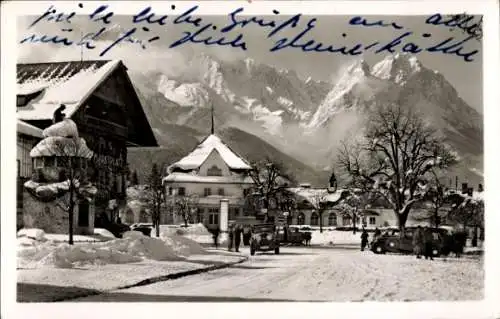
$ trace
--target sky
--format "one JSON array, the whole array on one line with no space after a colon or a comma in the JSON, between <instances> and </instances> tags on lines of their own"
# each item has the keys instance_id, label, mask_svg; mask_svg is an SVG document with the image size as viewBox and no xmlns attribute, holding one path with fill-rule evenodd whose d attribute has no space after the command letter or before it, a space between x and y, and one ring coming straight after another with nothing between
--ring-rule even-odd
<instances>
[{"instance_id":1,"label":"sky","mask_svg":"<svg viewBox=\"0 0 500 319\"><path fill-rule=\"evenodd\" d=\"M131 71L143 71L182 72L190 54L204 52L223 60L233 60L251 58L258 62L295 71L302 77L334 82L342 68L353 59L364 59L371 67L387 55L382 54L366 53L361 56L351 57L327 53L305 52L287 49L276 52L268 51L274 41L267 40L265 30L255 25L250 25L243 30L248 47L247 51L236 48L190 44L171 49L169 45L181 37L184 31L195 31L194 27L169 23L164 26L148 25L149 32L138 33L138 37L145 40L157 35L160 39L147 44L147 49L142 49L138 43L121 43L103 57L99 57L100 50L81 50L76 45L67 47L36 43L18 44L18 63L61 61L86 59L121 59ZM467 36L461 29L425 24L426 16L365 16L370 21L377 21L381 19L387 22L395 22L404 28L400 30L390 27L369 27L353 26L348 23L352 16L325 16L315 16L318 20L315 28L311 32L315 40L328 44L352 46L357 43L389 42L405 31L413 31L415 36L408 37L418 43L437 43L451 36L464 40ZM475 55L473 62L466 62L459 56L425 52L417 55L422 64L428 68L439 71L454 86L461 97L472 107L482 113L482 44L480 40L472 39L465 44L467 51L476 49L480 52ZM36 17L27 16L17 19L18 41L32 34L43 35L62 34L61 29L69 25L43 21L28 29ZM112 20L112 30L103 34L97 43L103 45L117 38L121 33L133 27L131 16L114 16ZM98 31L102 25L90 22L87 16L77 16L71 23L72 35L84 34ZM226 25L230 20L227 15L203 17L204 21L220 26ZM432 33L431 42L421 42L427 40L420 37L423 33ZM282 34L290 36L297 34L298 30L293 29ZM303 16L300 23L305 26L311 17ZM279 16L281 20L289 17ZM271 16L278 21L277 16Z\"/></svg>"}]
</instances>

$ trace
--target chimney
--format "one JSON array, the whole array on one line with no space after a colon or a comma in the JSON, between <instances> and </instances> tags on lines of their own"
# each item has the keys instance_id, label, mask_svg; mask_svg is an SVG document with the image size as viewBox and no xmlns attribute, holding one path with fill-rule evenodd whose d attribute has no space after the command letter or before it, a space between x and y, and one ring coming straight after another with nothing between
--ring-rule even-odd
<instances>
[{"instance_id":1,"label":"chimney","mask_svg":"<svg viewBox=\"0 0 500 319\"><path fill-rule=\"evenodd\" d=\"M462 183L462 194L464 194L468 193L468 184L466 183Z\"/></svg>"},{"instance_id":2,"label":"chimney","mask_svg":"<svg viewBox=\"0 0 500 319\"><path fill-rule=\"evenodd\" d=\"M479 184L478 185L478 192L483 192L484 191L483 186L481 183Z\"/></svg>"}]
</instances>

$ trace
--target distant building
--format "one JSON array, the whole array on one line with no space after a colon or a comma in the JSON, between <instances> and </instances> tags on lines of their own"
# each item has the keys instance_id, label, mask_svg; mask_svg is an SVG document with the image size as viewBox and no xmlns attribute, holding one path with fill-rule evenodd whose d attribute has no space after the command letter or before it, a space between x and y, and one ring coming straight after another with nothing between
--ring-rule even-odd
<instances>
[{"instance_id":1,"label":"distant building","mask_svg":"<svg viewBox=\"0 0 500 319\"><path fill-rule=\"evenodd\" d=\"M52 124L55 111L64 104L63 114L74 121L78 127L81 136L87 141L87 145L95 154L89 163L88 177L97 187L96 214L104 212L110 199L125 200L126 195L126 177L127 147L142 146L157 146L157 142L124 64L118 60L111 61L101 60L99 61L81 61L23 64L17 64L17 107L18 129L18 164L20 177L29 177L33 168L30 160L26 155L34 144L40 132ZM35 163L39 168L45 166L44 160Z\"/></svg>"},{"instance_id":2,"label":"distant building","mask_svg":"<svg viewBox=\"0 0 500 319\"><path fill-rule=\"evenodd\" d=\"M253 181L247 174L251 168L247 161L234 152L214 133L207 137L189 154L167 168L167 176L163 179L167 196L172 199L184 196L194 196L198 198L196 212L192 213L193 218L192 222L203 222L207 227L212 228L226 224L228 219L235 219L249 215L244 209L244 199L248 191L253 185ZM179 223L183 220L173 215L174 222Z\"/></svg>"},{"instance_id":3,"label":"distant building","mask_svg":"<svg viewBox=\"0 0 500 319\"><path fill-rule=\"evenodd\" d=\"M32 176L33 170L33 163L30 153L31 149L43 138L42 130L25 122L18 120L17 123L17 150L16 154L17 164L17 228L19 229L23 223L23 206L24 182L28 180Z\"/></svg>"}]
</instances>

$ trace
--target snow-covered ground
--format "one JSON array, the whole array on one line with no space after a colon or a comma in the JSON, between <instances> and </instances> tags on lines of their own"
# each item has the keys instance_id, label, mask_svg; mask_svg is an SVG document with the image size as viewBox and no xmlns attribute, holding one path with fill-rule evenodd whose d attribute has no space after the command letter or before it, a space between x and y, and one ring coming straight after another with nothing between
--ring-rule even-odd
<instances>
[{"instance_id":1,"label":"snow-covered ground","mask_svg":"<svg viewBox=\"0 0 500 319\"><path fill-rule=\"evenodd\" d=\"M112 292L97 296L84 298L79 301L250 301L372 301L477 300L483 298L484 274L482 258L437 258L433 261L423 259L417 260L414 256L392 255L377 255L368 251L362 252L357 249L326 247L322 248L296 247L284 247L278 256L271 253L258 253L246 262L228 268L150 285ZM244 252L248 254L248 248L244 248Z\"/></svg>"},{"instance_id":2,"label":"snow-covered ground","mask_svg":"<svg viewBox=\"0 0 500 319\"><path fill-rule=\"evenodd\" d=\"M206 253L205 249L198 243L181 235L162 233L160 238L145 237L142 233L133 231L125 233L122 239L115 239L99 242L84 242L71 245L54 240L54 236L47 235L41 230L32 229L30 230L20 230L17 242L17 260L18 268L36 268L45 267L68 268L79 267L90 264L95 265L131 263L144 260L171 261L183 260L187 257L193 255L201 255Z\"/></svg>"}]
</instances>

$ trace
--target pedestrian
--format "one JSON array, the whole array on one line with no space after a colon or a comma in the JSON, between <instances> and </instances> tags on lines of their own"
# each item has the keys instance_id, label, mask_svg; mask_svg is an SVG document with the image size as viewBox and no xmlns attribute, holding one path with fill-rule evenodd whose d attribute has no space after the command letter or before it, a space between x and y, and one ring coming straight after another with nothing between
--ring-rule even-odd
<instances>
[{"instance_id":1,"label":"pedestrian","mask_svg":"<svg viewBox=\"0 0 500 319\"><path fill-rule=\"evenodd\" d=\"M433 246L433 237L432 230L427 227L425 227L423 232L424 248L424 253L425 259L428 259L433 260L433 252L432 254Z\"/></svg>"},{"instance_id":2,"label":"pedestrian","mask_svg":"<svg viewBox=\"0 0 500 319\"><path fill-rule=\"evenodd\" d=\"M213 237L215 248L218 249L218 238L220 234L220 229L218 225L213 231Z\"/></svg>"},{"instance_id":3,"label":"pedestrian","mask_svg":"<svg viewBox=\"0 0 500 319\"><path fill-rule=\"evenodd\" d=\"M228 250L231 251L232 251L233 246L234 232L234 226L232 223L228 228Z\"/></svg>"},{"instance_id":4,"label":"pedestrian","mask_svg":"<svg viewBox=\"0 0 500 319\"><path fill-rule=\"evenodd\" d=\"M422 227L418 226L414 233L412 242L413 248L415 254L417 259L421 259L421 257L424 247L424 241Z\"/></svg>"},{"instance_id":5,"label":"pedestrian","mask_svg":"<svg viewBox=\"0 0 500 319\"><path fill-rule=\"evenodd\" d=\"M236 226L234 230L234 237L235 251L238 252L239 252L239 247L241 242L242 230L242 229L241 225L236 225Z\"/></svg>"},{"instance_id":6,"label":"pedestrian","mask_svg":"<svg viewBox=\"0 0 500 319\"><path fill-rule=\"evenodd\" d=\"M365 251L364 250L368 242L368 236L369 236L365 228L363 227L362 233L361 236L361 251Z\"/></svg>"}]
</instances>

